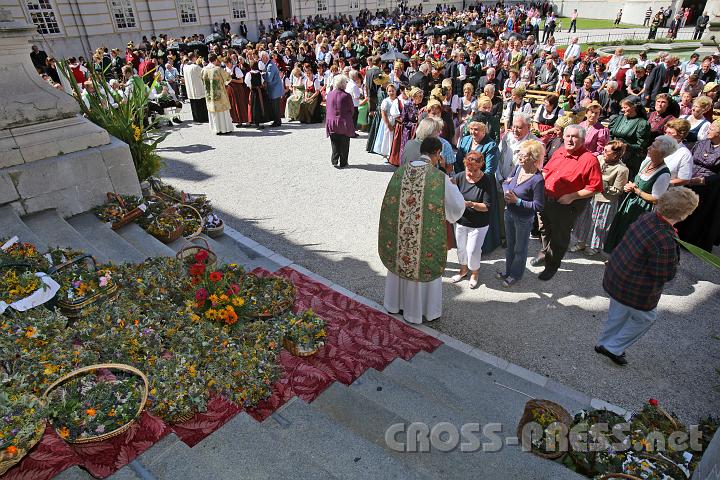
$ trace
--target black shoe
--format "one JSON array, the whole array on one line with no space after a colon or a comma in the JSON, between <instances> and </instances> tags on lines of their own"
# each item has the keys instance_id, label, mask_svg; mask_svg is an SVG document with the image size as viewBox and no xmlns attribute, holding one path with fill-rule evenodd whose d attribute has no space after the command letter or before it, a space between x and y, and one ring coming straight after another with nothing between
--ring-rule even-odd
<instances>
[{"instance_id":1,"label":"black shoe","mask_svg":"<svg viewBox=\"0 0 720 480\"><path fill-rule=\"evenodd\" d=\"M239 123L234 126L239 129L239 128L243 128L244 126L243 124Z\"/></svg>"},{"instance_id":2,"label":"black shoe","mask_svg":"<svg viewBox=\"0 0 720 480\"><path fill-rule=\"evenodd\" d=\"M530 264L532 266L541 266L545 265L545 258L543 257L538 256L531 259Z\"/></svg>"},{"instance_id":3,"label":"black shoe","mask_svg":"<svg viewBox=\"0 0 720 480\"><path fill-rule=\"evenodd\" d=\"M540 239L540 235L539 232L532 232L531 230L530 237L532 239Z\"/></svg>"},{"instance_id":4,"label":"black shoe","mask_svg":"<svg viewBox=\"0 0 720 480\"><path fill-rule=\"evenodd\" d=\"M550 280L556 274L557 270L557 268L552 268L548 266L546 266L546 268L538 275L538 279L545 281Z\"/></svg>"},{"instance_id":5,"label":"black shoe","mask_svg":"<svg viewBox=\"0 0 720 480\"><path fill-rule=\"evenodd\" d=\"M600 345L596 345L594 348L596 352L605 356L612 360L612 361L618 365L623 366L627 365L627 361L624 353L621 355L616 355L607 350L604 346Z\"/></svg>"},{"instance_id":6,"label":"black shoe","mask_svg":"<svg viewBox=\"0 0 720 480\"><path fill-rule=\"evenodd\" d=\"M263 125L259 125L255 128L258 130L264 130L265 128L265 126Z\"/></svg>"},{"instance_id":7,"label":"black shoe","mask_svg":"<svg viewBox=\"0 0 720 480\"><path fill-rule=\"evenodd\" d=\"M269 126L274 127L279 127L283 124L279 123L273 123Z\"/></svg>"},{"instance_id":8,"label":"black shoe","mask_svg":"<svg viewBox=\"0 0 720 480\"><path fill-rule=\"evenodd\" d=\"M183 123L182 120L179 119L179 117L174 117L173 119L172 117L172 122L177 123L175 124L179 124L178 125Z\"/></svg>"}]
</instances>

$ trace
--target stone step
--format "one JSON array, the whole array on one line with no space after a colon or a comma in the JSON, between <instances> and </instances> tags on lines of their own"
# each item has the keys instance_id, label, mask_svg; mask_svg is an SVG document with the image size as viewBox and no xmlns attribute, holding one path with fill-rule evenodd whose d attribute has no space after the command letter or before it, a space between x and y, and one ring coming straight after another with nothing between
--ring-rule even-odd
<instances>
[{"instance_id":1,"label":"stone step","mask_svg":"<svg viewBox=\"0 0 720 480\"><path fill-rule=\"evenodd\" d=\"M270 432L267 423L276 421L270 420L261 424L244 413L240 413L214 433L192 448L192 453L208 459L216 465L219 473L224 475L224 478L237 478L237 472L242 472L242 477L257 480L267 480L279 478L295 478L323 480L336 478L328 471L311 460L310 456L300 455L287 448L277 448L284 443Z\"/></svg>"},{"instance_id":2,"label":"stone step","mask_svg":"<svg viewBox=\"0 0 720 480\"><path fill-rule=\"evenodd\" d=\"M54 477L53 480L95 480L95 477L83 469L77 466L72 466ZM110 476L107 480L139 480L139 478L128 464L122 468Z\"/></svg>"},{"instance_id":3,"label":"stone step","mask_svg":"<svg viewBox=\"0 0 720 480\"><path fill-rule=\"evenodd\" d=\"M175 253L171 248L164 244L148 233L135 223L131 223L119 229L117 233L125 240L132 245L146 257L174 257Z\"/></svg>"},{"instance_id":4,"label":"stone step","mask_svg":"<svg viewBox=\"0 0 720 480\"><path fill-rule=\"evenodd\" d=\"M16 235L21 242L29 242L35 245L39 251L44 252L48 251L48 246L46 242L35 234L22 220L10 205L0 207L0 239L5 238L11 238Z\"/></svg>"},{"instance_id":5,"label":"stone step","mask_svg":"<svg viewBox=\"0 0 720 480\"><path fill-rule=\"evenodd\" d=\"M178 480L214 479L223 479L228 477L220 475L220 471L216 469L215 460L206 458L192 450L174 434L170 433L137 458L135 466L137 470L146 470L149 474L148 479L155 478L159 480L169 479ZM137 477L143 478L142 474Z\"/></svg>"},{"instance_id":6,"label":"stone step","mask_svg":"<svg viewBox=\"0 0 720 480\"><path fill-rule=\"evenodd\" d=\"M98 263L107 263L111 260L104 253L96 248L58 214L56 210L47 210L29 215L23 218L24 223L39 237L43 239L50 248L57 247L68 247L74 249L81 250L86 253L93 256Z\"/></svg>"},{"instance_id":7,"label":"stone step","mask_svg":"<svg viewBox=\"0 0 720 480\"><path fill-rule=\"evenodd\" d=\"M347 479L411 479L430 478L407 468L407 466L388 455L384 449L363 438L346 427L336 422L328 415L298 399L293 399L281 409L273 414L270 421L263 422L270 426L269 430L280 439L278 445L294 451L298 457L305 456L321 466L338 478Z\"/></svg>"},{"instance_id":8,"label":"stone step","mask_svg":"<svg viewBox=\"0 0 720 480\"><path fill-rule=\"evenodd\" d=\"M434 478L464 479L473 477L494 479L515 478L531 478L535 480L579 479L584 478L557 463L543 459L521 450L514 439L517 420L511 423L502 425L502 431L497 434L508 441L499 451L484 451L464 452L458 447L449 452L443 452L431 447L428 453L406 453L402 460L412 467L432 472ZM467 423L479 423L482 429L484 423L472 410L461 412L447 406L440 400L428 398L423 391L418 391L397 383L389 377L371 368L350 386L350 390L374 402L389 411L405 419L407 423L422 422L430 429L442 422L453 424L459 432ZM475 410L479 410L493 401L487 403L481 394L467 399L477 404ZM488 443L491 438L475 433L481 443ZM472 382L472 376L466 374L465 381ZM395 440L404 440L403 436L399 433ZM522 409L516 413L518 420L522 413ZM460 437L460 443L465 442L469 439Z\"/></svg>"},{"instance_id":9,"label":"stone step","mask_svg":"<svg viewBox=\"0 0 720 480\"><path fill-rule=\"evenodd\" d=\"M473 397L478 394L488 399L490 404L505 407L492 415L498 415L502 411L515 410L519 419L528 397L504 387L509 387L536 398L542 398L560 403L571 413L590 406L590 397L562 386L556 382L546 379L535 373L510 364L502 359L495 359L500 363L496 366L474 357L446 345L442 345L431 354L421 351L409 361L411 365L418 367L414 372L422 372L441 382L447 388L461 398ZM496 398L498 402L490 402L491 398ZM545 381L548 388L539 383ZM474 381L468 381L469 375Z\"/></svg>"},{"instance_id":10,"label":"stone step","mask_svg":"<svg viewBox=\"0 0 720 480\"><path fill-rule=\"evenodd\" d=\"M95 247L105 253L114 263L142 263L147 257L126 240L111 229L109 225L99 219L91 212L87 212L67 219L67 222L80 233Z\"/></svg>"}]
</instances>

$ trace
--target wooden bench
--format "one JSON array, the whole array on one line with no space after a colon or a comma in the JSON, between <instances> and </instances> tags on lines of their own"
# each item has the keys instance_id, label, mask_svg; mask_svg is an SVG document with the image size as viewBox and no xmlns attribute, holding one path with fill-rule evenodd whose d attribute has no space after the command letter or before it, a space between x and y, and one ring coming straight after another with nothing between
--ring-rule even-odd
<instances>
[{"instance_id":1,"label":"wooden bench","mask_svg":"<svg viewBox=\"0 0 720 480\"><path fill-rule=\"evenodd\" d=\"M554 92L539 90L526 90L525 98L535 105L542 103L548 95L556 94Z\"/></svg>"}]
</instances>

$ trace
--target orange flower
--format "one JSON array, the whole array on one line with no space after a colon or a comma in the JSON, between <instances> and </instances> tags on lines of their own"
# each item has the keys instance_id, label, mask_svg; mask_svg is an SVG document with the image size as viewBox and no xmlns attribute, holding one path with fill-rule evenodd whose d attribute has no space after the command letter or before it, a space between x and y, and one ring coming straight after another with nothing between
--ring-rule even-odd
<instances>
[{"instance_id":1,"label":"orange flower","mask_svg":"<svg viewBox=\"0 0 720 480\"><path fill-rule=\"evenodd\" d=\"M7 455L8 454L11 456L15 456L18 452L18 450L16 446L12 445L6 448Z\"/></svg>"},{"instance_id":2,"label":"orange flower","mask_svg":"<svg viewBox=\"0 0 720 480\"><path fill-rule=\"evenodd\" d=\"M69 437L70 433L70 431L68 427L64 426L57 430L57 432L61 438L66 439Z\"/></svg>"},{"instance_id":3,"label":"orange flower","mask_svg":"<svg viewBox=\"0 0 720 480\"><path fill-rule=\"evenodd\" d=\"M209 277L210 281L215 282L217 282L221 280L223 276L223 274L222 273L218 271L213 271L215 272L210 273Z\"/></svg>"},{"instance_id":4,"label":"orange flower","mask_svg":"<svg viewBox=\"0 0 720 480\"><path fill-rule=\"evenodd\" d=\"M37 330L33 327L28 327L26 332L25 335L27 338L31 338L35 336L37 332Z\"/></svg>"},{"instance_id":5,"label":"orange flower","mask_svg":"<svg viewBox=\"0 0 720 480\"><path fill-rule=\"evenodd\" d=\"M91 417L96 415L97 412L96 411L94 408L90 408L86 409L86 414Z\"/></svg>"},{"instance_id":6,"label":"orange flower","mask_svg":"<svg viewBox=\"0 0 720 480\"><path fill-rule=\"evenodd\" d=\"M108 414L109 417L114 417L116 414L116 412L114 408L110 410Z\"/></svg>"}]
</instances>

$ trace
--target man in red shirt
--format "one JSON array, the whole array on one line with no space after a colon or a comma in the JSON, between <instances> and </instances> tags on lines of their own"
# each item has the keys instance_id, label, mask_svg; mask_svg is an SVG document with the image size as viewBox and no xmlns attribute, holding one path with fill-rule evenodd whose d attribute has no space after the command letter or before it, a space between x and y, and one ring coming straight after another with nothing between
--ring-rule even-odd
<instances>
[{"instance_id":1,"label":"man in red shirt","mask_svg":"<svg viewBox=\"0 0 720 480\"><path fill-rule=\"evenodd\" d=\"M541 280L550 280L559 268L569 244L571 231L576 219L587 206L594 194L603 191L602 175L598 159L584 147L585 129L577 125L571 125L565 128L563 135L564 145L555 152L543 169L543 175L545 179L545 208L540 214L540 229L542 248L537 257L530 262L534 266L545 265L545 269L537 276Z\"/></svg>"}]
</instances>

